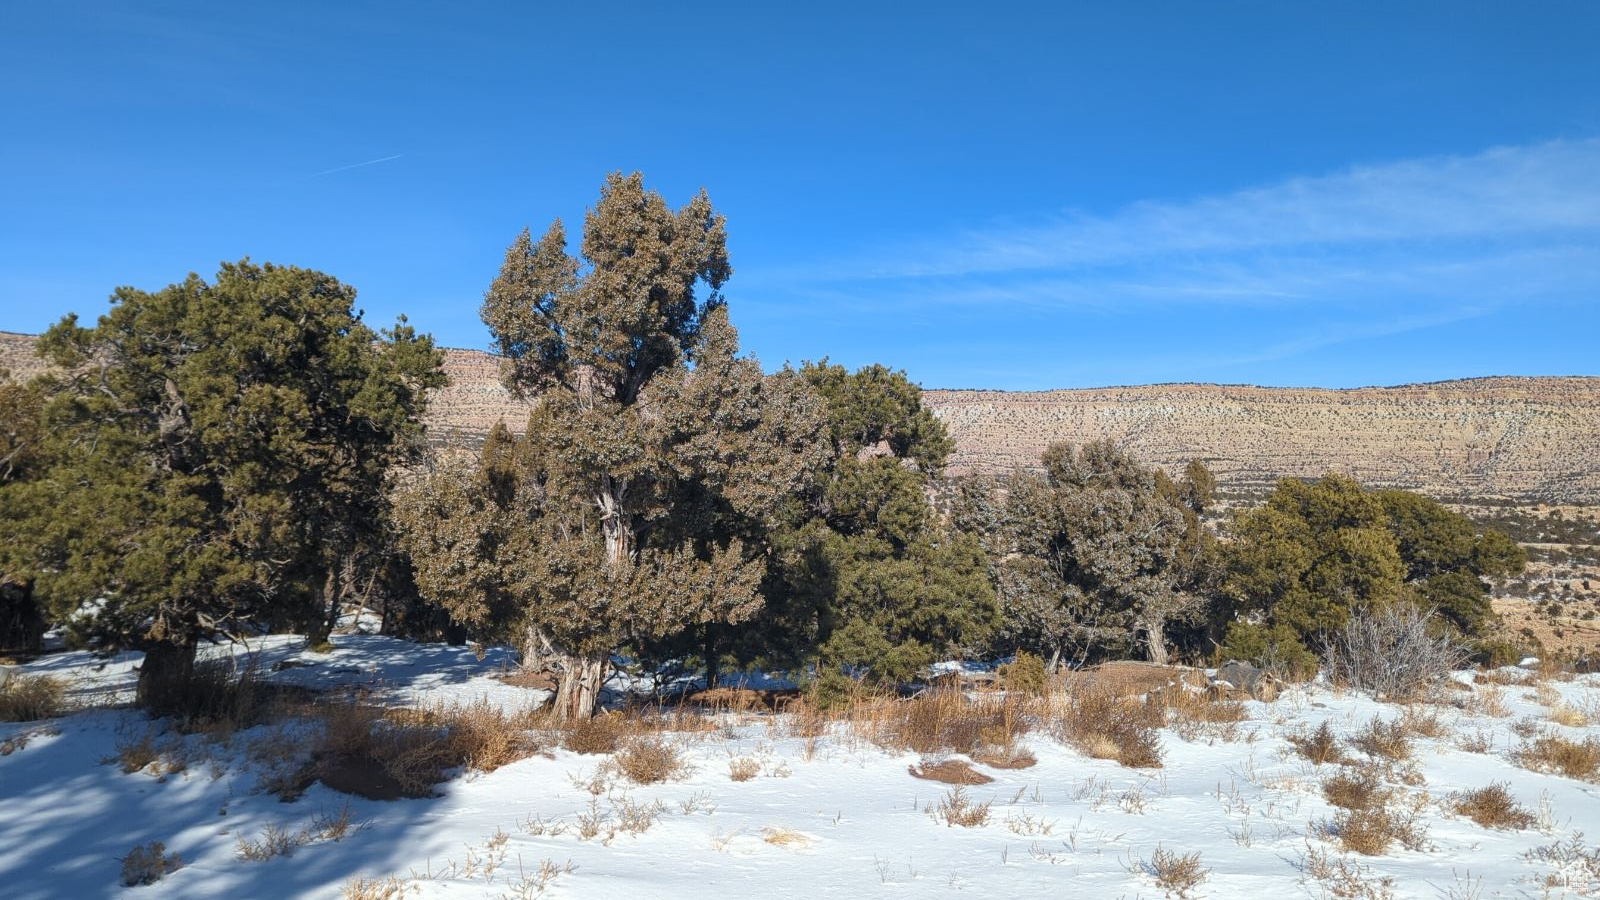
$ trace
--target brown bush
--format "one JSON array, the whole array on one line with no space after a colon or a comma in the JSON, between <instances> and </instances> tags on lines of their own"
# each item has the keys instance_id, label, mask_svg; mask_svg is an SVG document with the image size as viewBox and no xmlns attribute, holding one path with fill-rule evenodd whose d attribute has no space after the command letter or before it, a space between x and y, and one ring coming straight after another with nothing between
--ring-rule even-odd
<instances>
[{"instance_id":1,"label":"brown bush","mask_svg":"<svg viewBox=\"0 0 1600 900\"><path fill-rule=\"evenodd\" d=\"M0 722L28 722L57 717L65 713L65 687L59 679L44 675L15 674L0 684Z\"/></svg>"},{"instance_id":2,"label":"brown bush","mask_svg":"<svg viewBox=\"0 0 1600 900\"><path fill-rule=\"evenodd\" d=\"M691 771L691 766L678 747L661 738L652 736L631 738L615 755L612 761L621 774L637 784L654 784L683 777Z\"/></svg>"},{"instance_id":3,"label":"brown bush","mask_svg":"<svg viewBox=\"0 0 1600 900\"><path fill-rule=\"evenodd\" d=\"M1095 758L1114 758L1123 765L1136 768L1157 768L1162 765L1158 729L1166 716L1161 709L1133 699L1119 698L1109 693L1090 691L1071 696L1054 723L1055 736L1060 740Z\"/></svg>"},{"instance_id":4,"label":"brown bush","mask_svg":"<svg viewBox=\"0 0 1600 900\"><path fill-rule=\"evenodd\" d=\"M1340 744L1328 723L1324 721L1314 730L1308 733L1288 735L1286 739L1299 755L1316 765L1342 762L1344 756Z\"/></svg>"},{"instance_id":5,"label":"brown bush","mask_svg":"<svg viewBox=\"0 0 1600 900\"><path fill-rule=\"evenodd\" d=\"M991 783L993 778L972 768L970 764L960 760L942 760L933 762L924 761L921 765L908 767L908 772L914 777L954 785L973 785Z\"/></svg>"},{"instance_id":6,"label":"brown bush","mask_svg":"<svg viewBox=\"0 0 1600 900\"><path fill-rule=\"evenodd\" d=\"M1553 772L1573 778L1591 779L1600 773L1600 740L1590 736L1581 741L1572 740L1556 735L1545 735L1535 739L1517 751L1517 761L1524 767L1538 771Z\"/></svg>"},{"instance_id":7,"label":"brown bush","mask_svg":"<svg viewBox=\"0 0 1600 900\"><path fill-rule=\"evenodd\" d=\"M1380 717L1374 717L1364 729L1351 737L1350 742L1355 748L1371 756L1398 762L1409 759L1412 753L1412 748L1409 731L1402 721L1384 722Z\"/></svg>"},{"instance_id":8,"label":"brown bush","mask_svg":"<svg viewBox=\"0 0 1600 900\"><path fill-rule=\"evenodd\" d=\"M1188 854L1178 854L1158 846L1145 866L1157 885L1171 897L1188 898L1194 889L1209 876L1210 870L1201 865L1201 855L1198 851Z\"/></svg>"},{"instance_id":9,"label":"brown bush","mask_svg":"<svg viewBox=\"0 0 1600 900\"><path fill-rule=\"evenodd\" d=\"M731 780L738 782L744 782L755 778L761 772L761 764L759 760L748 757L737 757L729 761L729 772Z\"/></svg>"},{"instance_id":10,"label":"brown bush","mask_svg":"<svg viewBox=\"0 0 1600 900\"><path fill-rule=\"evenodd\" d=\"M565 749L582 754L601 755L615 753L625 738L638 732L638 727L622 714L612 712L575 720L567 723L561 731L561 744Z\"/></svg>"},{"instance_id":11,"label":"brown bush","mask_svg":"<svg viewBox=\"0 0 1600 900\"><path fill-rule=\"evenodd\" d=\"M1534 823L1535 817L1530 811L1518 804L1510 794L1506 783L1497 782L1483 788L1459 792L1451 795L1450 805L1454 812L1467 817L1483 827L1501 829L1526 829Z\"/></svg>"},{"instance_id":12,"label":"brown bush","mask_svg":"<svg viewBox=\"0 0 1600 900\"><path fill-rule=\"evenodd\" d=\"M153 841L148 844L134 847L121 861L121 881L126 886L133 886L153 884L172 872L182 868L184 864L178 853L166 854L163 842Z\"/></svg>"},{"instance_id":13,"label":"brown bush","mask_svg":"<svg viewBox=\"0 0 1600 900\"><path fill-rule=\"evenodd\" d=\"M1376 769L1370 766L1359 766L1345 769L1325 779L1322 785L1323 794L1329 803L1347 810L1364 810L1382 806L1389 798L1390 792L1383 784Z\"/></svg>"},{"instance_id":14,"label":"brown bush","mask_svg":"<svg viewBox=\"0 0 1600 900\"><path fill-rule=\"evenodd\" d=\"M984 747L972 755L975 762L997 769L1010 770L1029 768L1037 763L1037 759L1031 751L1018 745L999 747Z\"/></svg>"},{"instance_id":15,"label":"brown bush","mask_svg":"<svg viewBox=\"0 0 1600 900\"><path fill-rule=\"evenodd\" d=\"M956 752L970 755L985 745L1008 745L1030 728L1033 718L1030 714L1030 701L1021 695L985 695L973 700L957 689L937 689L908 700L872 700L856 706L849 712L858 731L882 746L922 753Z\"/></svg>"},{"instance_id":16,"label":"brown bush","mask_svg":"<svg viewBox=\"0 0 1600 900\"><path fill-rule=\"evenodd\" d=\"M980 804L973 801L966 795L964 786L957 786L944 796L937 805L928 807L926 811L938 821L944 822L947 826L976 827L986 824L989 819L992 800Z\"/></svg>"},{"instance_id":17,"label":"brown bush","mask_svg":"<svg viewBox=\"0 0 1600 900\"><path fill-rule=\"evenodd\" d=\"M1422 850L1426 845L1426 827L1414 813L1381 806L1343 810L1336 815L1332 828L1342 850L1369 856L1385 855L1396 842L1411 850Z\"/></svg>"},{"instance_id":18,"label":"brown bush","mask_svg":"<svg viewBox=\"0 0 1600 900\"><path fill-rule=\"evenodd\" d=\"M464 706L441 704L424 708L381 709L356 703L326 708L322 742L315 754L315 775L331 788L375 799L429 796L450 770L464 767L486 772L541 751L541 743L530 730L533 721L527 713L509 715L481 700Z\"/></svg>"}]
</instances>

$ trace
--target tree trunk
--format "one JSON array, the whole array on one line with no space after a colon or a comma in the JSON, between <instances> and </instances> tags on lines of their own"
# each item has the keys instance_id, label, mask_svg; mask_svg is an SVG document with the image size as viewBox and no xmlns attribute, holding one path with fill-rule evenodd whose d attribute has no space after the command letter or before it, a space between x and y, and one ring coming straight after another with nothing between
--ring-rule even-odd
<instances>
[{"instance_id":1,"label":"tree trunk","mask_svg":"<svg viewBox=\"0 0 1600 900\"><path fill-rule=\"evenodd\" d=\"M1168 664L1168 654L1164 639L1164 624L1158 620L1154 620L1146 625L1145 632L1149 662L1163 666Z\"/></svg>"},{"instance_id":2,"label":"tree trunk","mask_svg":"<svg viewBox=\"0 0 1600 900\"><path fill-rule=\"evenodd\" d=\"M718 678L718 672L717 653L714 626L708 624L705 628L703 639L703 652L705 663L705 686L708 690L717 686Z\"/></svg>"},{"instance_id":3,"label":"tree trunk","mask_svg":"<svg viewBox=\"0 0 1600 900\"><path fill-rule=\"evenodd\" d=\"M193 678L198 642L192 636L175 643L162 641L150 645L140 666L136 690L136 702L139 706L152 709L159 709L169 700L172 691L188 683Z\"/></svg>"},{"instance_id":4,"label":"tree trunk","mask_svg":"<svg viewBox=\"0 0 1600 900\"><path fill-rule=\"evenodd\" d=\"M560 676L553 711L557 721L578 720L592 716L599 700L600 690L606 676L607 658L605 654L570 655Z\"/></svg>"}]
</instances>

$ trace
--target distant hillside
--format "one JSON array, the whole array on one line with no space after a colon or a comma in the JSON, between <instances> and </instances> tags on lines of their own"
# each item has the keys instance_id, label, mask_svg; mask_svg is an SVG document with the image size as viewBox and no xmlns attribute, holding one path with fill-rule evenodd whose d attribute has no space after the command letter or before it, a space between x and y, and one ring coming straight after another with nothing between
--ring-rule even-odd
<instances>
[{"instance_id":1,"label":"distant hillside","mask_svg":"<svg viewBox=\"0 0 1600 900\"><path fill-rule=\"evenodd\" d=\"M1470 496L1600 505L1600 377L1519 378L1497 377L1394 387L1331 390L1185 384L1032 392L928 390L924 399L948 426L958 446L952 469L996 471L1034 464L1043 448L1053 441L1119 440L1141 458L1177 469L1194 456L1206 460L1226 489L1255 492L1283 476L1314 476L1335 468L1370 484L1418 489L1442 497ZM498 382L498 360L483 351L449 350L446 365L452 383L434 397L429 419L436 436L476 441L500 418L519 429L527 412ZM40 370L28 336L0 333L0 365L20 375Z\"/></svg>"}]
</instances>

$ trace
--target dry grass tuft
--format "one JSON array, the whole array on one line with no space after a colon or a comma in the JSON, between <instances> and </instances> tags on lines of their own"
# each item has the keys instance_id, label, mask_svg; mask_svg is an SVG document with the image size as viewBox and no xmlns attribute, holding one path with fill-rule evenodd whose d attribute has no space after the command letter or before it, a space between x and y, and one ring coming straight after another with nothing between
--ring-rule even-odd
<instances>
[{"instance_id":1,"label":"dry grass tuft","mask_svg":"<svg viewBox=\"0 0 1600 900\"><path fill-rule=\"evenodd\" d=\"M438 704L422 708L382 709L354 703L323 709L324 723L321 745L315 751L314 775L332 788L372 799L427 796L454 770L464 768L487 772L539 752L544 748L531 730L531 713L507 714L483 700L463 705Z\"/></svg>"},{"instance_id":2,"label":"dry grass tuft","mask_svg":"<svg viewBox=\"0 0 1600 900\"><path fill-rule=\"evenodd\" d=\"M1480 826L1498 829L1526 829L1534 824L1535 816L1512 797L1506 783L1496 782L1486 787L1452 794L1450 798L1450 807L1455 813L1468 817Z\"/></svg>"},{"instance_id":3,"label":"dry grass tuft","mask_svg":"<svg viewBox=\"0 0 1600 900\"><path fill-rule=\"evenodd\" d=\"M1022 695L984 695L970 700L962 691L942 687L908 700L873 699L854 704L848 712L856 731L881 746L921 753L957 752L970 755L987 745L1007 746L1028 731L1036 717L1032 712L1036 702Z\"/></svg>"},{"instance_id":4,"label":"dry grass tuft","mask_svg":"<svg viewBox=\"0 0 1600 900\"><path fill-rule=\"evenodd\" d=\"M1156 884L1170 897L1186 899L1209 875L1211 870L1201 865L1201 853L1180 854L1158 846L1143 867L1154 879Z\"/></svg>"},{"instance_id":5,"label":"dry grass tuft","mask_svg":"<svg viewBox=\"0 0 1600 900\"><path fill-rule=\"evenodd\" d=\"M1055 737L1094 758L1115 759L1125 766L1137 768L1158 768L1162 765L1158 729L1164 723L1165 714L1162 709L1136 700L1116 697L1108 692L1089 691L1070 697L1054 722Z\"/></svg>"},{"instance_id":6,"label":"dry grass tuft","mask_svg":"<svg viewBox=\"0 0 1600 900\"><path fill-rule=\"evenodd\" d=\"M300 847L319 842L337 842L354 832L360 830L363 826L352 821L350 808L346 805L339 814L332 816L319 816L309 824L296 831L273 824L266 825L259 838L251 840L241 836L237 839L236 857L245 861L265 861L281 856L286 857L292 855Z\"/></svg>"},{"instance_id":7,"label":"dry grass tuft","mask_svg":"<svg viewBox=\"0 0 1600 900\"><path fill-rule=\"evenodd\" d=\"M1325 779L1322 784L1323 795L1330 803L1345 810L1356 810L1369 809L1380 806L1387 802L1390 792L1383 784L1375 767L1369 766L1358 766L1344 769Z\"/></svg>"},{"instance_id":8,"label":"dry grass tuft","mask_svg":"<svg viewBox=\"0 0 1600 900\"><path fill-rule=\"evenodd\" d=\"M1413 811L1401 810L1383 806L1376 806L1371 808L1343 810L1336 815L1331 828L1342 850L1369 856L1385 855L1397 842L1410 850L1423 850L1427 845L1425 825Z\"/></svg>"},{"instance_id":9,"label":"dry grass tuft","mask_svg":"<svg viewBox=\"0 0 1600 900\"><path fill-rule=\"evenodd\" d=\"M28 722L57 717L65 713L65 685L58 679L44 675L15 674L0 683L0 722Z\"/></svg>"},{"instance_id":10,"label":"dry grass tuft","mask_svg":"<svg viewBox=\"0 0 1600 900\"><path fill-rule=\"evenodd\" d=\"M803 833L790 829L777 826L766 826L762 829L764 841L769 844L788 847L802 847L811 844L811 838Z\"/></svg>"},{"instance_id":11,"label":"dry grass tuft","mask_svg":"<svg viewBox=\"0 0 1600 900\"><path fill-rule=\"evenodd\" d=\"M973 785L991 783L993 778L972 768L967 762L960 760L942 760L933 762L924 761L921 765L908 767L908 772L914 777L954 785Z\"/></svg>"},{"instance_id":12,"label":"dry grass tuft","mask_svg":"<svg viewBox=\"0 0 1600 900\"><path fill-rule=\"evenodd\" d=\"M359 877L345 883L341 894L342 900L403 900L413 886L392 876L386 879L368 879Z\"/></svg>"},{"instance_id":13,"label":"dry grass tuft","mask_svg":"<svg viewBox=\"0 0 1600 900\"><path fill-rule=\"evenodd\" d=\"M611 762L620 774L637 784L654 784L684 777L693 770L685 756L678 747L660 737L634 737L617 751Z\"/></svg>"},{"instance_id":14,"label":"dry grass tuft","mask_svg":"<svg viewBox=\"0 0 1600 900\"><path fill-rule=\"evenodd\" d=\"M178 853L166 854L164 842L154 841L148 844L134 847L121 861L121 881L126 886L133 886L153 884L169 874L183 867L183 862Z\"/></svg>"},{"instance_id":15,"label":"dry grass tuft","mask_svg":"<svg viewBox=\"0 0 1600 900\"><path fill-rule=\"evenodd\" d=\"M1342 762L1344 755L1339 742L1328 723L1324 720L1316 730L1307 733L1287 735L1286 739L1299 755L1316 765L1335 764Z\"/></svg>"},{"instance_id":16,"label":"dry grass tuft","mask_svg":"<svg viewBox=\"0 0 1600 900\"><path fill-rule=\"evenodd\" d=\"M1583 711L1563 703L1558 703L1552 709L1550 716L1551 721L1557 724L1569 727L1578 728L1588 727L1589 721Z\"/></svg>"},{"instance_id":17,"label":"dry grass tuft","mask_svg":"<svg viewBox=\"0 0 1600 900\"><path fill-rule=\"evenodd\" d=\"M1375 716L1364 729L1352 736L1350 743L1357 749L1373 757L1386 759L1397 762L1409 759L1413 753L1409 730L1401 719L1387 723Z\"/></svg>"},{"instance_id":18,"label":"dry grass tuft","mask_svg":"<svg viewBox=\"0 0 1600 900\"><path fill-rule=\"evenodd\" d=\"M737 757L729 761L729 774L732 781L741 782L752 780L760 774L762 766L760 761L751 757Z\"/></svg>"},{"instance_id":19,"label":"dry grass tuft","mask_svg":"<svg viewBox=\"0 0 1600 900\"><path fill-rule=\"evenodd\" d=\"M936 806L930 806L925 809L936 821L941 821L948 826L978 827L988 823L992 800L980 804L973 801L966 795L964 786L957 786L945 795Z\"/></svg>"},{"instance_id":20,"label":"dry grass tuft","mask_svg":"<svg viewBox=\"0 0 1600 900\"><path fill-rule=\"evenodd\" d=\"M1015 770L1033 767L1037 762L1037 758L1031 751L1018 745L999 747L985 747L973 754L974 761L992 768L1006 770Z\"/></svg>"},{"instance_id":21,"label":"dry grass tuft","mask_svg":"<svg viewBox=\"0 0 1600 900\"><path fill-rule=\"evenodd\" d=\"M1600 739L1588 737L1579 742L1556 735L1544 735L1523 746L1516 754L1516 761L1525 768L1543 772L1554 772L1571 778L1594 779L1600 772Z\"/></svg>"},{"instance_id":22,"label":"dry grass tuft","mask_svg":"<svg viewBox=\"0 0 1600 900\"><path fill-rule=\"evenodd\" d=\"M615 753L627 738L639 733L639 727L626 716L618 713L603 713L592 717L569 722L561 731L560 745L570 751L582 754L604 755Z\"/></svg>"}]
</instances>

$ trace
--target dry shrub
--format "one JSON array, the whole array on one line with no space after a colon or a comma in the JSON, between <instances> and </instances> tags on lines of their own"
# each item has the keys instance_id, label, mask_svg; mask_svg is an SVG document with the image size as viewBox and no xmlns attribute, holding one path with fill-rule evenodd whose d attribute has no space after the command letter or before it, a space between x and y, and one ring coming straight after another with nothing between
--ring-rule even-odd
<instances>
[{"instance_id":1,"label":"dry shrub","mask_svg":"<svg viewBox=\"0 0 1600 900\"><path fill-rule=\"evenodd\" d=\"M469 768L487 772L540 751L541 745L529 729L533 721L527 713L509 715L483 700L464 705L439 704L424 708L380 709L355 703L326 710L322 744L316 754L316 775L331 788L374 799L428 796L452 769Z\"/></svg>"},{"instance_id":2,"label":"dry shrub","mask_svg":"<svg viewBox=\"0 0 1600 900\"><path fill-rule=\"evenodd\" d=\"M57 717L65 713L65 686L60 680L46 675L14 674L0 683L0 722L28 722Z\"/></svg>"},{"instance_id":3,"label":"dry shrub","mask_svg":"<svg viewBox=\"0 0 1600 900\"><path fill-rule=\"evenodd\" d=\"M1335 764L1342 762L1344 757L1340 744L1328 723L1324 721L1312 732L1288 735L1286 739L1299 755L1316 765Z\"/></svg>"},{"instance_id":4,"label":"dry shrub","mask_svg":"<svg viewBox=\"0 0 1600 900\"><path fill-rule=\"evenodd\" d=\"M936 806L927 807L926 811L937 821L942 821L946 826L977 827L986 824L989 819L992 800L980 804L973 801L967 795L963 786L957 786L945 795Z\"/></svg>"},{"instance_id":5,"label":"dry shrub","mask_svg":"<svg viewBox=\"0 0 1600 900\"><path fill-rule=\"evenodd\" d=\"M1333 858L1324 850L1309 846L1302 858L1301 868L1307 875L1321 884L1324 889L1324 896L1330 896L1339 900L1392 900L1394 881L1392 876L1374 877L1371 868L1349 860Z\"/></svg>"},{"instance_id":6,"label":"dry shrub","mask_svg":"<svg viewBox=\"0 0 1600 900\"><path fill-rule=\"evenodd\" d=\"M684 755L678 747L661 738L651 736L631 738L615 755L611 762L619 773L637 784L653 784L685 777L692 769Z\"/></svg>"},{"instance_id":7,"label":"dry shrub","mask_svg":"<svg viewBox=\"0 0 1600 900\"><path fill-rule=\"evenodd\" d=\"M1550 715L1551 722L1568 727L1581 728L1585 727L1589 724L1587 718L1583 711L1563 703L1558 703L1553 708Z\"/></svg>"},{"instance_id":8,"label":"dry shrub","mask_svg":"<svg viewBox=\"0 0 1600 900\"><path fill-rule=\"evenodd\" d=\"M391 876L386 879L370 879L358 877L345 883L341 894L342 900L403 900L412 885Z\"/></svg>"},{"instance_id":9,"label":"dry shrub","mask_svg":"<svg viewBox=\"0 0 1600 900\"><path fill-rule=\"evenodd\" d=\"M1452 794L1450 798L1450 808L1458 814L1468 817L1480 826L1498 829L1526 829L1534 823L1535 817L1530 811L1516 802L1509 792L1507 783L1495 782L1486 787Z\"/></svg>"},{"instance_id":10,"label":"dry shrub","mask_svg":"<svg viewBox=\"0 0 1600 900\"><path fill-rule=\"evenodd\" d=\"M615 753L626 738L638 732L638 726L621 713L603 713L589 718L581 718L567 723L561 732L561 744L565 749L582 754L602 755Z\"/></svg>"},{"instance_id":11,"label":"dry shrub","mask_svg":"<svg viewBox=\"0 0 1600 900\"><path fill-rule=\"evenodd\" d=\"M953 752L971 754L985 746L1007 746L1029 729L1032 720L1029 701L1020 695L985 695L973 700L957 689L936 689L908 700L875 700L855 705L850 713L858 731L882 746L922 753Z\"/></svg>"},{"instance_id":12,"label":"dry shrub","mask_svg":"<svg viewBox=\"0 0 1600 900\"><path fill-rule=\"evenodd\" d=\"M1517 760L1522 766L1536 771L1553 772L1572 778L1591 779L1600 773L1600 739L1588 737L1581 741L1572 740L1556 735L1544 735L1523 746L1516 755Z\"/></svg>"},{"instance_id":13,"label":"dry shrub","mask_svg":"<svg viewBox=\"0 0 1600 900\"><path fill-rule=\"evenodd\" d=\"M146 845L136 846L122 859L121 876L122 883L126 886L148 885L183 867L183 862L178 853L166 854L164 842L154 841Z\"/></svg>"},{"instance_id":14,"label":"dry shrub","mask_svg":"<svg viewBox=\"0 0 1600 900\"><path fill-rule=\"evenodd\" d=\"M1396 842L1410 850L1420 850L1426 847L1426 826L1413 811L1396 809L1380 805L1367 808L1341 810L1334 818L1331 829L1343 850L1370 856L1385 855Z\"/></svg>"},{"instance_id":15,"label":"dry shrub","mask_svg":"<svg viewBox=\"0 0 1600 900\"><path fill-rule=\"evenodd\" d=\"M1116 760L1125 766L1137 768L1158 768L1162 765L1158 729L1165 718L1161 709L1133 699L1119 698L1107 692L1089 691L1071 696L1054 723L1056 738L1093 757Z\"/></svg>"},{"instance_id":16,"label":"dry shrub","mask_svg":"<svg viewBox=\"0 0 1600 900\"><path fill-rule=\"evenodd\" d=\"M1414 705L1406 708L1399 719L1399 723L1409 735L1434 739L1444 738L1452 733L1451 727L1437 711Z\"/></svg>"},{"instance_id":17,"label":"dry shrub","mask_svg":"<svg viewBox=\"0 0 1600 900\"><path fill-rule=\"evenodd\" d=\"M175 674L154 680L149 689L145 707L151 715L174 718L181 730L230 732L251 727L265 721L271 713L274 699L281 696L309 697L311 692L303 688L283 688L264 682L253 660L241 665L231 658L199 660L188 675Z\"/></svg>"},{"instance_id":18,"label":"dry shrub","mask_svg":"<svg viewBox=\"0 0 1600 900\"><path fill-rule=\"evenodd\" d=\"M737 757L729 761L729 773L731 780L738 782L752 780L760 774L761 764L759 760L749 757Z\"/></svg>"},{"instance_id":19,"label":"dry shrub","mask_svg":"<svg viewBox=\"0 0 1600 900\"><path fill-rule=\"evenodd\" d=\"M811 844L811 838L801 832L777 826L766 826L762 829L763 839L766 843L778 846L805 846Z\"/></svg>"},{"instance_id":20,"label":"dry shrub","mask_svg":"<svg viewBox=\"0 0 1600 900\"><path fill-rule=\"evenodd\" d=\"M1181 686L1150 692L1146 702L1168 710L1166 718L1175 733L1186 740L1235 740L1238 736L1238 724L1248 719L1248 711L1242 702L1224 698L1210 691L1188 690Z\"/></svg>"},{"instance_id":21,"label":"dry shrub","mask_svg":"<svg viewBox=\"0 0 1600 900\"><path fill-rule=\"evenodd\" d=\"M1351 737L1350 742L1355 748L1373 757L1378 757L1397 762L1409 759L1412 753L1410 734L1403 721L1384 722L1381 718L1374 717L1365 728Z\"/></svg>"},{"instance_id":22,"label":"dry shrub","mask_svg":"<svg viewBox=\"0 0 1600 900\"><path fill-rule=\"evenodd\" d=\"M1445 632L1435 629L1433 613L1405 605L1398 605L1379 610L1354 614L1329 644L1325 661L1333 680L1391 701L1404 701L1430 696L1456 670L1462 668L1470 657L1467 650Z\"/></svg>"},{"instance_id":23,"label":"dry shrub","mask_svg":"<svg viewBox=\"0 0 1600 900\"><path fill-rule=\"evenodd\" d=\"M908 767L908 772L914 777L954 785L973 785L991 783L993 778L972 768L970 764L960 760L947 759L932 762L924 761L921 765Z\"/></svg>"},{"instance_id":24,"label":"dry shrub","mask_svg":"<svg viewBox=\"0 0 1600 900\"><path fill-rule=\"evenodd\" d=\"M1375 766L1350 766L1323 780L1322 787L1324 797L1333 805L1348 810L1362 810L1383 806L1388 800L1391 792L1384 786Z\"/></svg>"},{"instance_id":25,"label":"dry shrub","mask_svg":"<svg viewBox=\"0 0 1600 900\"><path fill-rule=\"evenodd\" d=\"M1030 750L1015 744L1007 746L989 747L982 748L973 755L974 761L992 768L1007 770L1014 770L1032 767L1037 763L1037 758Z\"/></svg>"},{"instance_id":26,"label":"dry shrub","mask_svg":"<svg viewBox=\"0 0 1600 900\"><path fill-rule=\"evenodd\" d=\"M1179 854L1158 846L1143 867L1154 879L1157 885L1171 897L1188 898L1194 889L1209 876L1211 870L1201 865L1201 853Z\"/></svg>"},{"instance_id":27,"label":"dry shrub","mask_svg":"<svg viewBox=\"0 0 1600 900\"><path fill-rule=\"evenodd\" d=\"M1495 718L1505 718L1511 714L1511 709L1506 701L1504 689L1491 683L1473 688L1473 692L1463 705L1464 710L1471 714Z\"/></svg>"},{"instance_id":28,"label":"dry shrub","mask_svg":"<svg viewBox=\"0 0 1600 900\"><path fill-rule=\"evenodd\" d=\"M317 842L337 842L363 827L352 821L350 808L346 805L339 814L332 816L321 815L307 825L296 831L270 823L263 829L261 837L253 840L241 836L237 838L236 857L246 861L265 861L281 856L287 857L300 847Z\"/></svg>"}]
</instances>

